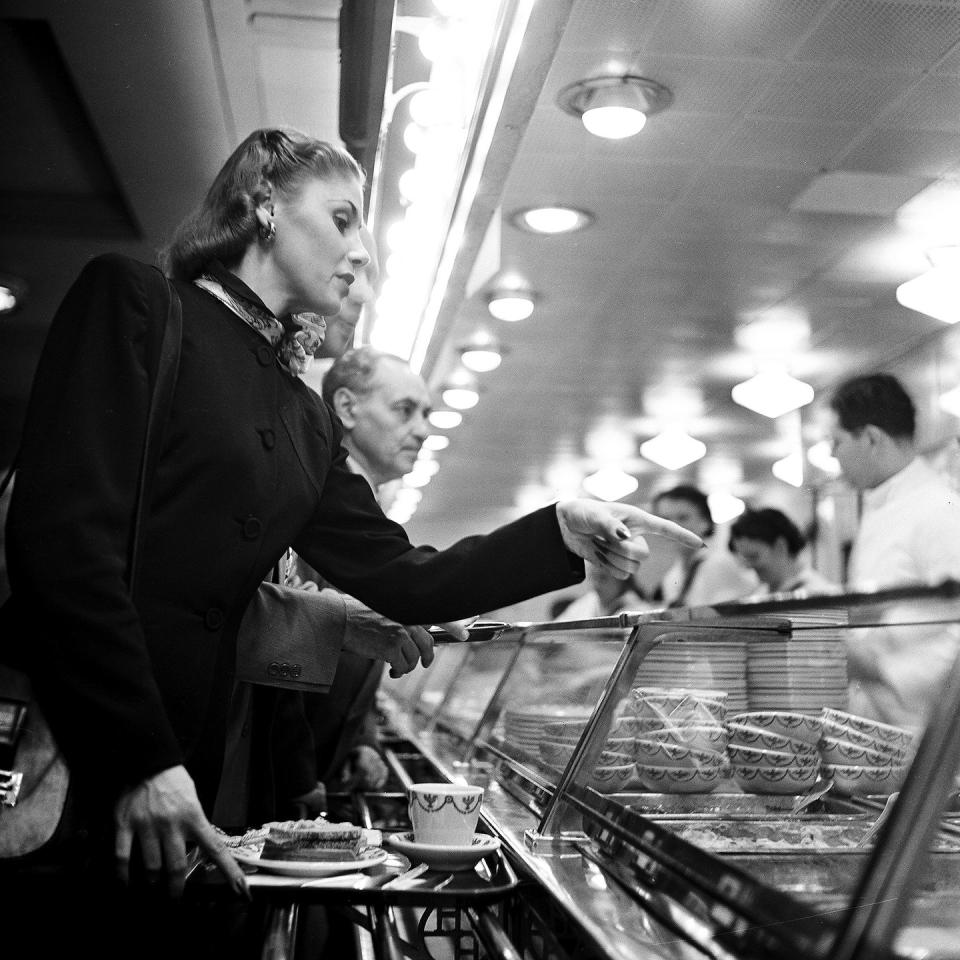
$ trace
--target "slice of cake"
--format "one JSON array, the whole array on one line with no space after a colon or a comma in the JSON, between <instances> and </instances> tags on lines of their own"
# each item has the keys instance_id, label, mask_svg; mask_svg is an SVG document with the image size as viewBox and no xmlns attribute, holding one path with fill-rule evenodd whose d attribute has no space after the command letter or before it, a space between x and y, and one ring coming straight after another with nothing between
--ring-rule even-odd
<instances>
[{"instance_id":1,"label":"slice of cake","mask_svg":"<svg viewBox=\"0 0 960 960\"><path fill-rule=\"evenodd\" d=\"M366 843L363 829L350 823L331 823L321 820L291 821L270 825L260 857L266 860L339 861L356 860Z\"/></svg>"}]
</instances>

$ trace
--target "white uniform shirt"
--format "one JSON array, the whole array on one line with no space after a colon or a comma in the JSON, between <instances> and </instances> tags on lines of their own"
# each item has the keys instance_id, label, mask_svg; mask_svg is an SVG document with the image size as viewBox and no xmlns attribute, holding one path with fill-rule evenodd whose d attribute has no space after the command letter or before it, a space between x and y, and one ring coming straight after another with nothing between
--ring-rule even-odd
<instances>
[{"instance_id":1,"label":"white uniform shirt","mask_svg":"<svg viewBox=\"0 0 960 960\"><path fill-rule=\"evenodd\" d=\"M759 581L755 573L742 565L726 547L710 544L700 551L696 569L688 589L679 604L684 607L709 606L717 603L732 602L749 597L758 587ZM670 605L681 595L687 575L687 568L679 558L669 569L662 580L661 587L664 603Z\"/></svg>"},{"instance_id":2,"label":"white uniform shirt","mask_svg":"<svg viewBox=\"0 0 960 960\"><path fill-rule=\"evenodd\" d=\"M915 458L907 467L864 495L864 508L851 559L849 586L854 589L873 589L906 584L933 584L949 577L960 579L960 495L921 458Z\"/></svg>"},{"instance_id":3,"label":"white uniform shirt","mask_svg":"<svg viewBox=\"0 0 960 960\"><path fill-rule=\"evenodd\" d=\"M922 459L916 458L903 470L864 495L864 510L852 553L848 587L867 590L909 584L935 584L949 577L960 580L960 495ZM903 727L919 728L936 696L960 646L956 626L890 627L873 630L850 630L847 637L851 711ZM890 622L908 622L916 616L906 603L886 611Z\"/></svg>"}]
</instances>

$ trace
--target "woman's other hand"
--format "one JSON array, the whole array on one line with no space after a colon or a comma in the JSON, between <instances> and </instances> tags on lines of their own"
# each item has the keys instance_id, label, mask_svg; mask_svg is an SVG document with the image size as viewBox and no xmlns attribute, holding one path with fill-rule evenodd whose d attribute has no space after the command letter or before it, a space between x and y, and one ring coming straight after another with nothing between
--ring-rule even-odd
<instances>
[{"instance_id":1,"label":"woman's other hand","mask_svg":"<svg viewBox=\"0 0 960 960\"><path fill-rule=\"evenodd\" d=\"M351 751L339 773L340 787L346 791L381 790L387 782L389 775L389 769L381 756L374 747L367 744L360 744Z\"/></svg>"},{"instance_id":2,"label":"woman's other hand","mask_svg":"<svg viewBox=\"0 0 960 960\"><path fill-rule=\"evenodd\" d=\"M427 668L434 660L433 640L428 631L420 626L403 626L373 611L353 598L345 596L346 604L347 627L343 648L358 655L390 663L390 677L397 678L410 672L421 662Z\"/></svg>"},{"instance_id":3,"label":"woman's other hand","mask_svg":"<svg viewBox=\"0 0 960 960\"><path fill-rule=\"evenodd\" d=\"M176 898L182 894L186 880L187 860L186 848L188 842L195 841L203 851L219 868L235 892L249 899L249 889L243 872L222 842L204 814L198 799L193 781L183 766L176 766L165 770L122 793L115 806L115 856L118 875L124 884L129 884L131 851L136 838L148 881L165 882L170 896Z\"/></svg>"},{"instance_id":4,"label":"woman's other hand","mask_svg":"<svg viewBox=\"0 0 960 960\"><path fill-rule=\"evenodd\" d=\"M677 524L626 504L602 502L584 499L557 502L557 515L564 543L568 550L587 561L599 564L616 578L625 579L635 572L639 565L650 553L644 535L662 536L690 548L703 547L703 541L696 535Z\"/></svg>"}]
</instances>

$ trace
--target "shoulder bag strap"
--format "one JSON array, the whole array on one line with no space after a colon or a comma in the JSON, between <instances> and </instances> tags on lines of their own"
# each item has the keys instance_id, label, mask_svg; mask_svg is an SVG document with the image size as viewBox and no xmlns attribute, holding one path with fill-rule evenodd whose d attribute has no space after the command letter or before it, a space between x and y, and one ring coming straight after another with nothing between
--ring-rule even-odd
<instances>
[{"instance_id":1,"label":"shoulder bag strap","mask_svg":"<svg viewBox=\"0 0 960 960\"><path fill-rule=\"evenodd\" d=\"M167 311L161 336L157 370L148 411L144 443L130 543L127 581L132 596L138 578L139 560L139 550L144 518L149 500L149 491L160 450L163 432L170 412L179 366L182 338L182 306L180 298L172 282L163 276L168 298Z\"/></svg>"}]
</instances>

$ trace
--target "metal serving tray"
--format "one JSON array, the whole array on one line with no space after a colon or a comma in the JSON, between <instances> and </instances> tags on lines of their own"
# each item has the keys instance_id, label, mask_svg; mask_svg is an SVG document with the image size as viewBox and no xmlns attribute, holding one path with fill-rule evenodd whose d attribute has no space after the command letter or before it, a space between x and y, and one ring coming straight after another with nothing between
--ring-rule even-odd
<instances>
[{"instance_id":1,"label":"metal serving tray","mask_svg":"<svg viewBox=\"0 0 960 960\"><path fill-rule=\"evenodd\" d=\"M792 795L768 795L737 793L702 793L680 794L658 793L624 793L610 796L629 809L644 816L659 819L676 817L691 818L747 818L754 820L767 818L781 820L788 815L800 797ZM862 818L869 817L860 807L839 798L825 797L806 809L806 813L827 813Z\"/></svg>"}]
</instances>

